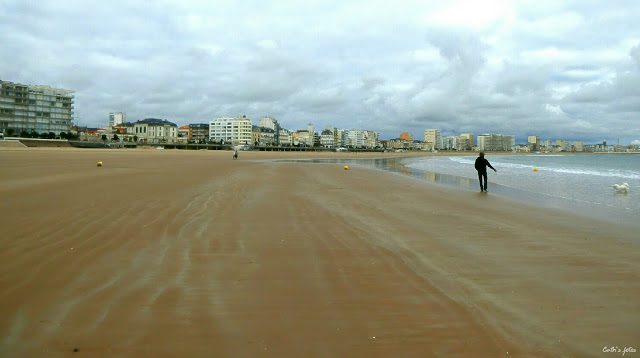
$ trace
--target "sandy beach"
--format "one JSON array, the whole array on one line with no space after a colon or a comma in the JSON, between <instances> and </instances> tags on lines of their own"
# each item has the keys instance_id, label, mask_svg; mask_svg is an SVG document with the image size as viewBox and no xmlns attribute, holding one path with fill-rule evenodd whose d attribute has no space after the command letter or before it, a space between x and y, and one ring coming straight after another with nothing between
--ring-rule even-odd
<instances>
[{"instance_id":1,"label":"sandy beach","mask_svg":"<svg viewBox=\"0 0 640 358\"><path fill-rule=\"evenodd\" d=\"M617 357L623 353L602 352L610 347L636 349L624 357L640 356L640 248L630 240L638 235L632 229L503 200L495 196L447 189L429 182L375 170L331 164L258 162L253 159L294 158L353 158L409 155L405 153L385 154L241 152L237 162L228 151L38 149L0 148L0 357L512 357Z\"/></svg>"}]
</instances>

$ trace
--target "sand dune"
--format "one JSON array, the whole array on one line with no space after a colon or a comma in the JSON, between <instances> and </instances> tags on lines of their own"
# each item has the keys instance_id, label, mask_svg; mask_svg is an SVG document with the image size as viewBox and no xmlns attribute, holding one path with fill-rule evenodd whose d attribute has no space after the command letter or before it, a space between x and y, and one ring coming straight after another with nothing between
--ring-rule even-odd
<instances>
[{"instance_id":1,"label":"sand dune","mask_svg":"<svg viewBox=\"0 0 640 358\"><path fill-rule=\"evenodd\" d=\"M0 150L0 285L1 340L0 357L54 357L75 354L96 357L353 357L507 356L541 357L610 356L602 351L605 346L640 348L640 255L633 231L553 211L544 211L472 192L456 192L411 178L353 167L347 171L335 164L254 162L250 159L357 155L341 153L240 153L240 161L231 161L231 152L111 150Z\"/></svg>"}]
</instances>

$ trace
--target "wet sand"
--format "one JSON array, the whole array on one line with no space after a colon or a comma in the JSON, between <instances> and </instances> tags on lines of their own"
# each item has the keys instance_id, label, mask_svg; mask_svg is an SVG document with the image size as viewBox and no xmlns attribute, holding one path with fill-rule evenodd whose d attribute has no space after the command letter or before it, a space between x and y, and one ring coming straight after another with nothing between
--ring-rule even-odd
<instances>
[{"instance_id":1,"label":"wet sand","mask_svg":"<svg viewBox=\"0 0 640 358\"><path fill-rule=\"evenodd\" d=\"M2 357L60 357L78 355L97 357L484 357L510 356L537 357L615 356L602 351L604 347L640 347L640 249L628 240L637 235L632 230L549 210L510 203L490 195L452 190L426 182L384 172L332 164L254 162L249 159L382 156L378 154L241 152L236 162L228 151L29 149L0 151L0 329Z\"/></svg>"}]
</instances>

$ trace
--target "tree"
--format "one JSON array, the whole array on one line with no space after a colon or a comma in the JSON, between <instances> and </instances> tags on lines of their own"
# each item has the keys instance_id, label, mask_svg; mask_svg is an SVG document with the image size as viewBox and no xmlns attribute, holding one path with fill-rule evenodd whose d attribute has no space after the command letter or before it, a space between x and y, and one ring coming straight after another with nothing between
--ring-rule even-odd
<instances>
[{"instance_id":1,"label":"tree","mask_svg":"<svg viewBox=\"0 0 640 358\"><path fill-rule=\"evenodd\" d=\"M21 131L19 136L25 138L31 136L28 134L30 133L25 130L23 130Z\"/></svg>"},{"instance_id":2,"label":"tree","mask_svg":"<svg viewBox=\"0 0 640 358\"><path fill-rule=\"evenodd\" d=\"M8 137L12 137L14 135L15 131L13 128L8 128L6 132Z\"/></svg>"},{"instance_id":3,"label":"tree","mask_svg":"<svg viewBox=\"0 0 640 358\"><path fill-rule=\"evenodd\" d=\"M138 137L139 136L135 135L134 134L133 139L136 143L138 141Z\"/></svg>"},{"instance_id":4,"label":"tree","mask_svg":"<svg viewBox=\"0 0 640 358\"><path fill-rule=\"evenodd\" d=\"M112 139L115 141L118 141L119 139L118 135L116 134L114 134Z\"/></svg>"},{"instance_id":5,"label":"tree","mask_svg":"<svg viewBox=\"0 0 640 358\"><path fill-rule=\"evenodd\" d=\"M101 137L102 140L105 141L107 140L107 137L104 133Z\"/></svg>"},{"instance_id":6,"label":"tree","mask_svg":"<svg viewBox=\"0 0 640 358\"><path fill-rule=\"evenodd\" d=\"M65 132L61 132L60 134L60 138L63 139L67 139L67 133Z\"/></svg>"}]
</instances>

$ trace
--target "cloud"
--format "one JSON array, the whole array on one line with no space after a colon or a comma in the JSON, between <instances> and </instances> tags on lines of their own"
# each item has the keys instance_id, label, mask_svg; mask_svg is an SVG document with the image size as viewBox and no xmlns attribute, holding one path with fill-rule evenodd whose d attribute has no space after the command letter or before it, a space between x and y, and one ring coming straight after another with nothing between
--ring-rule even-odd
<instances>
[{"instance_id":1,"label":"cloud","mask_svg":"<svg viewBox=\"0 0 640 358\"><path fill-rule=\"evenodd\" d=\"M153 116L183 124L205 122L223 115L273 116L285 127L296 131L310 122L318 129L327 125L380 131L383 138L394 138L406 131L419 138L427 128L439 128L446 134L494 132L514 134L520 143L529 135L539 135L543 138L592 141L608 136L630 142L640 137L636 124L640 114L640 27L640 3L631 0L612 3L573 1L492 1L481 3L466 0L443 3L416 1L400 2L391 7L385 1L312 1L301 4L256 1L212 3L208 1L160 2L127 1L95 2L67 0L50 2L24 1L6 3L0 13L0 78L27 84L43 84L76 90L75 113L92 126L105 126L109 111L125 111L131 121Z\"/></svg>"}]
</instances>

